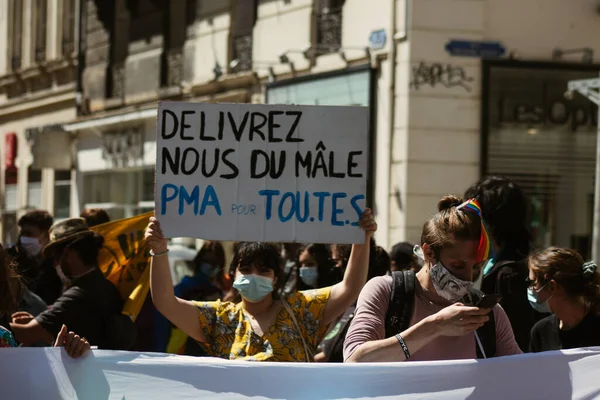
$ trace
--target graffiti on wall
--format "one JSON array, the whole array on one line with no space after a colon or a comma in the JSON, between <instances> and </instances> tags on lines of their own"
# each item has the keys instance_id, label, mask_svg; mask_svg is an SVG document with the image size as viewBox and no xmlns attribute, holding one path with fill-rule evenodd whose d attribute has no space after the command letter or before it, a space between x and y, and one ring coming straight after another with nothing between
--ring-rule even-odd
<instances>
[{"instance_id":1,"label":"graffiti on wall","mask_svg":"<svg viewBox=\"0 0 600 400\"><path fill-rule=\"evenodd\" d=\"M419 90L425 86L433 88L440 86L447 88L452 88L459 87L469 92L471 91L474 78L468 75L465 69L461 66L456 66L451 64L433 63L421 62L417 65L413 66L412 75L412 79L410 83L410 89Z\"/></svg>"}]
</instances>

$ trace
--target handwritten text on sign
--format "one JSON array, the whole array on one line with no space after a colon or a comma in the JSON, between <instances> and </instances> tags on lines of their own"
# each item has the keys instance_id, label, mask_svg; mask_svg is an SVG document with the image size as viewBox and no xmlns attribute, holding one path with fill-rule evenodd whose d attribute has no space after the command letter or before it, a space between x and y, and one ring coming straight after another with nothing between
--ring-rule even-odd
<instances>
[{"instance_id":1,"label":"handwritten text on sign","mask_svg":"<svg viewBox=\"0 0 600 400\"><path fill-rule=\"evenodd\" d=\"M163 102L159 104L157 132L156 212L167 237L194 237L216 240L244 240L290 242L360 243L364 241L364 236L357 224L365 204L367 153L368 111L363 107L334 107L232 104L200 104L176 102Z\"/></svg>"}]
</instances>

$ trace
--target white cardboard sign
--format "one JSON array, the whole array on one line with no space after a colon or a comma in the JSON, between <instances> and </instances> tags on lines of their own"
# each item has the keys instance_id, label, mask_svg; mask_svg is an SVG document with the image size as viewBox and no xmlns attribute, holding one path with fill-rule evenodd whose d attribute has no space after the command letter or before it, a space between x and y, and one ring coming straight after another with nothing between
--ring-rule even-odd
<instances>
[{"instance_id":1,"label":"white cardboard sign","mask_svg":"<svg viewBox=\"0 0 600 400\"><path fill-rule=\"evenodd\" d=\"M192 237L213 240L320 243L364 243L364 235L357 222L365 205L368 152L368 112L366 107L303 106L234 104L208 104L177 102L160 102L158 109L155 212L167 237Z\"/></svg>"}]
</instances>

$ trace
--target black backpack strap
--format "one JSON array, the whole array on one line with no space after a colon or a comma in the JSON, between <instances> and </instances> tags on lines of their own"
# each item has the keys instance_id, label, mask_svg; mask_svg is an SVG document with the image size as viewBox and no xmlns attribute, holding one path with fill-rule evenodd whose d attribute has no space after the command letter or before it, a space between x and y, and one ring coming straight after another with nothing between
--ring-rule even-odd
<instances>
[{"instance_id":1,"label":"black backpack strap","mask_svg":"<svg viewBox=\"0 0 600 400\"><path fill-rule=\"evenodd\" d=\"M392 289L390 297L390 301L386 315L385 325L386 337L390 337L407 329L409 326L413 310L416 280L414 272L411 270L395 271L392 274Z\"/></svg>"},{"instance_id":2,"label":"black backpack strap","mask_svg":"<svg viewBox=\"0 0 600 400\"><path fill-rule=\"evenodd\" d=\"M488 314L489 320L480 328L476 332L478 337L485 352L485 358L482 354L478 343L476 343L476 350L478 359L491 358L496 356L496 327L495 323L494 312L493 311Z\"/></svg>"}]
</instances>

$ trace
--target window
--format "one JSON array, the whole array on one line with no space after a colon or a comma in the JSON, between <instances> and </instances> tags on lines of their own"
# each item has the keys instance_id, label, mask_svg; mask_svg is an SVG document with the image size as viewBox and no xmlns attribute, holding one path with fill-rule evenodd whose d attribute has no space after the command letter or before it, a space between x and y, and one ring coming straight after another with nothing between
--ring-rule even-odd
<instances>
[{"instance_id":1,"label":"window","mask_svg":"<svg viewBox=\"0 0 600 400\"><path fill-rule=\"evenodd\" d=\"M120 171L110 171L84 174L84 208L105 208L112 219L119 219L134 216L154 209L154 169L149 169Z\"/></svg>"},{"instance_id":2,"label":"window","mask_svg":"<svg viewBox=\"0 0 600 400\"><path fill-rule=\"evenodd\" d=\"M56 170L54 176L55 183L54 196L54 208L53 212L55 220L65 219L70 217L71 191L71 170Z\"/></svg>"},{"instance_id":3,"label":"window","mask_svg":"<svg viewBox=\"0 0 600 400\"><path fill-rule=\"evenodd\" d=\"M23 19L23 0L12 0L12 16L11 20L12 24L11 41L11 66L14 71L21 67L22 57L22 41Z\"/></svg>"},{"instance_id":4,"label":"window","mask_svg":"<svg viewBox=\"0 0 600 400\"><path fill-rule=\"evenodd\" d=\"M593 209L590 205L590 198L593 194L594 184L597 129L597 106L582 96L576 96L571 100L565 99L564 92L569 80L596 78L598 71L541 67L530 68L495 65L489 68L489 82L484 82L489 88L484 133L487 146L485 174L505 176L514 180L526 191L532 204L532 229L536 247L558 246L563 247L573 247L585 256L589 255Z\"/></svg>"},{"instance_id":5,"label":"window","mask_svg":"<svg viewBox=\"0 0 600 400\"><path fill-rule=\"evenodd\" d=\"M35 34L35 61L38 62L44 61L46 58L46 42L47 20L47 0L35 0L34 4L35 26L34 24Z\"/></svg>"},{"instance_id":6,"label":"window","mask_svg":"<svg viewBox=\"0 0 600 400\"><path fill-rule=\"evenodd\" d=\"M238 0L235 4L231 37L231 72L252 71L252 63L253 31L256 20L257 10L257 0Z\"/></svg>"},{"instance_id":7,"label":"window","mask_svg":"<svg viewBox=\"0 0 600 400\"><path fill-rule=\"evenodd\" d=\"M341 47L342 35L342 11L344 0L318 0L315 14L316 32L316 49L315 53L319 55L338 51Z\"/></svg>"},{"instance_id":8,"label":"window","mask_svg":"<svg viewBox=\"0 0 600 400\"><path fill-rule=\"evenodd\" d=\"M29 168L28 173L27 204L27 208L32 209L38 209L42 208L42 174L41 170Z\"/></svg>"},{"instance_id":9,"label":"window","mask_svg":"<svg viewBox=\"0 0 600 400\"><path fill-rule=\"evenodd\" d=\"M75 41L74 39L75 35L75 19L76 5L75 0L63 0L63 4L62 33L62 52L63 56L69 56L73 53L75 49L74 45Z\"/></svg>"}]
</instances>

